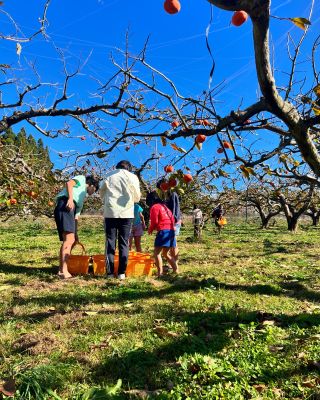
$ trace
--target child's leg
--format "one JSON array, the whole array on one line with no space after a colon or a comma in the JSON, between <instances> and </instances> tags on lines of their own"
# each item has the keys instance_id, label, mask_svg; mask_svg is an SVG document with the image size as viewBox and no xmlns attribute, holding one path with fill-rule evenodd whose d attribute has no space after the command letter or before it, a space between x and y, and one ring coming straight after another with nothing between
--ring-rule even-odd
<instances>
[{"instance_id":1,"label":"child's leg","mask_svg":"<svg viewBox=\"0 0 320 400\"><path fill-rule=\"evenodd\" d=\"M60 250L60 256L59 275L60 275L64 278L68 278L72 276L68 271L67 264L68 259L70 255L71 249L72 246L75 240L75 234L70 232L64 232L63 235L63 241Z\"/></svg>"},{"instance_id":2,"label":"child's leg","mask_svg":"<svg viewBox=\"0 0 320 400\"><path fill-rule=\"evenodd\" d=\"M131 235L129 238L129 249L131 252L132 248L133 238Z\"/></svg>"},{"instance_id":3,"label":"child's leg","mask_svg":"<svg viewBox=\"0 0 320 400\"><path fill-rule=\"evenodd\" d=\"M170 257L174 259L175 259L175 260L177 267L177 271L176 271L178 274L178 263L179 253L178 244L176 244L176 247L171 247L168 254L170 254Z\"/></svg>"},{"instance_id":4,"label":"child's leg","mask_svg":"<svg viewBox=\"0 0 320 400\"><path fill-rule=\"evenodd\" d=\"M134 239L136 250L138 252L142 252L141 243L141 236L135 236Z\"/></svg>"},{"instance_id":5,"label":"child's leg","mask_svg":"<svg viewBox=\"0 0 320 400\"><path fill-rule=\"evenodd\" d=\"M172 268L174 273L178 273L178 268L177 261L174 255L174 248L164 248L163 250L163 254L167 260L169 264Z\"/></svg>"},{"instance_id":6,"label":"child's leg","mask_svg":"<svg viewBox=\"0 0 320 400\"><path fill-rule=\"evenodd\" d=\"M161 255L162 247L155 247L154 249L154 253L155 263L157 268L158 274L158 276L161 276L163 272L163 263Z\"/></svg>"}]
</instances>

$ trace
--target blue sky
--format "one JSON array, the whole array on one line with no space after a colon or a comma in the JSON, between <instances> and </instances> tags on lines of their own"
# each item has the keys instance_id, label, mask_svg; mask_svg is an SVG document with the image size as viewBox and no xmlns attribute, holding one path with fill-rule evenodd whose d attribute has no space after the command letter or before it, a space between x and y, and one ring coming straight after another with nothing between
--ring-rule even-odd
<instances>
[{"instance_id":1,"label":"blue sky","mask_svg":"<svg viewBox=\"0 0 320 400\"><path fill-rule=\"evenodd\" d=\"M181 93L186 96L196 96L208 88L208 80L212 62L206 46L205 32L210 20L210 4L204 0L181 0L181 12L175 15L169 15L163 10L163 0L136 1L122 0L66 0L52 0L48 13L50 43L38 38L29 43L23 44L20 58L16 55L15 43L1 40L2 62L17 66L17 75L30 79L30 72L26 67L26 60L34 61L43 81L50 82L59 82L63 76L61 61L54 46L62 49L66 57L67 64L70 69L89 58L74 89L73 102L87 102L86 96L92 91L93 79L104 81L112 74L113 68L109 60L110 53L125 46L125 32L129 29L129 43L131 52L136 53L140 51L146 39L150 35L147 61L172 79ZM232 13L213 8L213 17L209 38L210 45L216 64L212 86L224 81L224 91L216 98L218 110L222 115L239 106L241 102L245 107L256 100L258 93L253 53L252 36L252 26L250 21L238 28L229 25ZM281 71L288 69L286 50L286 40L289 30L295 40L301 36L302 31L289 22L271 19L271 35L274 51L274 62L277 68L276 76L280 83L285 84L287 78ZM38 19L41 15L40 0L29 2L8 0L3 7L15 20L21 29L20 35L28 36L38 25ZM307 0L273 0L272 5L272 14L281 17L308 17L311 1ZM64 162L56 155L68 148L79 150L84 149L91 144L78 139L83 133L75 127L73 141L43 139L50 148L52 157L57 167L62 167ZM316 0L309 37L304 46L304 52L310 55L312 42L319 31L320 8L318 0ZM137 163L146 158L147 150L135 151L124 154L117 152L110 157L110 163L115 162L120 158L126 157ZM213 137L201 155L209 160L218 145ZM7 19L1 15L2 31L12 32ZM63 124L61 118L48 122L58 127ZM265 140L266 146L275 139L270 137ZM305 67L301 65L301 74L305 74ZM6 93L10 97L14 93ZM53 100L49 96L47 101ZM38 137L38 133L32 132Z\"/></svg>"}]
</instances>

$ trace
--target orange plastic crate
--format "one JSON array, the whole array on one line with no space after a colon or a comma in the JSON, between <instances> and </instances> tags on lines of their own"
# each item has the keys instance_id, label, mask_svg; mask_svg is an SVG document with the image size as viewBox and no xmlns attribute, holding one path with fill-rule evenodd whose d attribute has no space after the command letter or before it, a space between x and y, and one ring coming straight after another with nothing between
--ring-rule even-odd
<instances>
[{"instance_id":1,"label":"orange plastic crate","mask_svg":"<svg viewBox=\"0 0 320 400\"><path fill-rule=\"evenodd\" d=\"M93 271L95 275L102 275L106 274L106 269L105 256L103 255L94 255L93 257L92 255L93 265ZM115 254L114 261L114 273L117 274L118 266L118 254Z\"/></svg>"},{"instance_id":2,"label":"orange plastic crate","mask_svg":"<svg viewBox=\"0 0 320 400\"><path fill-rule=\"evenodd\" d=\"M145 275L149 276L152 275L152 268L154 264L154 262L149 255L145 255L143 256L135 256L130 259L130 256L129 258L126 273L127 276L140 276Z\"/></svg>"},{"instance_id":3,"label":"orange plastic crate","mask_svg":"<svg viewBox=\"0 0 320 400\"><path fill-rule=\"evenodd\" d=\"M126 271L126 276L137 276L148 275L148 276L152 275L152 269L154 262L150 255L144 253L130 252L129 255L128 263ZM105 255L92 255L93 263L93 270L95 275L103 275L106 273L105 262ZM116 253L114 260L114 273L116 276L118 272L119 258L118 253Z\"/></svg>"}]
</instances>

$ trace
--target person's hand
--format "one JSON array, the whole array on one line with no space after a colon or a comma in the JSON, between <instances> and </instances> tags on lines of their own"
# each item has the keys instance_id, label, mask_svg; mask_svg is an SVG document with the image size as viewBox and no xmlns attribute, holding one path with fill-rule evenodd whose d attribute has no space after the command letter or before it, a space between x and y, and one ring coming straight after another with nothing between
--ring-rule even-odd
<instances>
[{"instance_id":1,"label":"person's hand","mask_svg":"<svg viewBox=\"0 0 320 400\"><path fill-rule=\"evenodd\" d=\"M74 199L68 199L66 206L66 208L68 211L72 211L75 207L73 200Z\"/></svg>"}]
</instances>

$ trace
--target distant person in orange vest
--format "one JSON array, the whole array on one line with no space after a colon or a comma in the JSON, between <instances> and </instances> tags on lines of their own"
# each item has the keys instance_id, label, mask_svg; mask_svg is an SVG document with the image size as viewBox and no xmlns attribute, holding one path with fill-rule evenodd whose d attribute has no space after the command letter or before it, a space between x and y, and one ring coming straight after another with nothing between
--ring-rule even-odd
<instances>
[{"instance_id":1,"label":"distant person in orange vest","mask_svg":"<svg viewBox=\"0 0 320 400\"><path fill-rule=\"evenodd\" d=\"M219 221L223 216L224 214L224 212L221 204L217 204L219 205L213 210L212 217L214 221L214 223L218 230L219 234L221 233L221 228L222 230L223 225L220 224Z\"/></svg>"}]
</instances>

